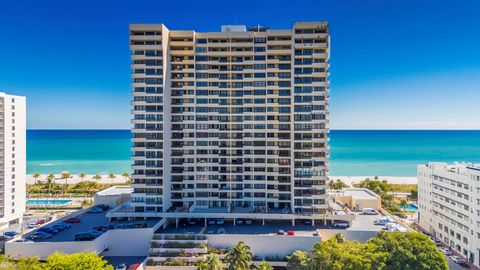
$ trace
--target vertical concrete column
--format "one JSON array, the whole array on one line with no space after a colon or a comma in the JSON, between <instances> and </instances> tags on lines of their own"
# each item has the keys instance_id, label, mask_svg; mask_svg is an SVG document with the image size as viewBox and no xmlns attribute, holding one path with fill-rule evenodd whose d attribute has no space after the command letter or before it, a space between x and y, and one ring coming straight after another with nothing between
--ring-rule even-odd
<instances>
[{"instance_id":1,"label":"vertical concrete column","mask_svg":"<svg viewBox=\"0 0 480 270\"><path fill-rule=\"evenodd\" d=\"M178 228L179 222L178 218L175 218L175 222L176 228Z\"/></svg>"},{"instance_id":2,"label":"vertical concrete column","mask_svg":"<svg viewBox=\"0 0 480 270\"><path fill-rule=\"evenodd\" d=\"M233 226L236 226L236 219L234 217L233 222Z\"/></svg>"},{"instance_id":3,"label":"vertical concrete column","mask_svg":"<svg viewBox=\"0 0 480 270\"><path fill-rule=\"evenodd\" d=\"M262 219L262 224L264 227L265 223L265 219Z\"/></svg>"},{"instance_id":4,"label":"vertical concrete column","mask_svg":"<svg viewBox=\"0 0 480 270\"><path fill-rule=\"evenodd\" d=\"M207 218L205 218L204 221L204 226L207 227Z\"/></svg>"},{"instance_id":5,"label":"vertical concrete column","mask_svg":"<svg viewBox=\"0 0 480 270\"><path fill-rule=\"evenodd\" d=\"M315 219L312 219L312 226L315 226Z\"/></svg>"},{"instance_id":6,"label":"vertical concrete column","mask_svg":"<svg viewBox=\"0 0 480 270\"><path fill-rule=\"evenodd\" d=\"M292 219L292 226L295 226L295 219Z\"/></svg>"}]
</instances>

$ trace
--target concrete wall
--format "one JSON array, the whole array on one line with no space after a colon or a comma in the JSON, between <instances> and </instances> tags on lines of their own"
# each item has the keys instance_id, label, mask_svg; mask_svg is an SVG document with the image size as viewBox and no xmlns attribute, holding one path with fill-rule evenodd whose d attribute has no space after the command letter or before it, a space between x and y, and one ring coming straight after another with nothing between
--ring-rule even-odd
<instances>
[{"instance_id":1,"label":"concrete wall","mask_svg":"<svg viewBox=\"0 0 480 270\"><path fill-rule=\"evenodd\" d=\"M5 254L13 258L27 257L34 256L40 256L42 260L56 251L69 254L87 251L92 251L98 253L105 251L102 255L107 256L147 256L149 252L149 248L154 230L151 228L144 228L142 229L111 230L92 241L47 242L35 242L31 243L17 242L7 242L5 245Z\"/></svg>"},{"instance_id":2,"label":"concrete wall","mask_svg":"<svg viewBox=\"0 0 480 270\"><path fill-rule=\"evenodd\" d=\"M44 259L50 255L55 252L60 252L69 254L81 252L86 251L91 251L99 253L104 250L108 247L108 234L104 234L99 237L93 241L84 241L76 242L78 241L62 242L36 242L32 243L14 242L7 242L5 245L5 254L13 258L18 258L36 256L40 256L41 259Z\"/></svg>"},{"instance_id":3,"label":"concrete wall","mask_svg":"<svg viewBox=\"0 0 480 270\"><path fill-rule=\"evenodd\" d=\"M101 255L108 256L147 256L149 252L150 245L152 240L153 232L152 228L146 228L142 229L136 229L114 230L108 231L108 250Z\"/></svg>"},{"instance_id":4,"label":"concrete wall","mask_svg":"<svg viewBox=\"0 0 480 270\"><path fill-rule=\"evenodd\" d=\"M283 257L291 254L297 250L311 250L315 244L321 241L321 237L309 236L297 236L265 235L238 235L206 235L209 245L219 248L230 248L239 242L242 241L248 245L255 256L268 256L272 257L276 256Z\"/></svg>"}]
</instances>

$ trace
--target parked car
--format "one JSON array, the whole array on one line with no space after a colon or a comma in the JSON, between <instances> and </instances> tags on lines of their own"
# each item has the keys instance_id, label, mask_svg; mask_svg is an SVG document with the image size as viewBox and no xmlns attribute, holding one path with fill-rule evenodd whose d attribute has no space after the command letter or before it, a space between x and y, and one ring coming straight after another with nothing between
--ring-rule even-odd
<instances>
[{"instance_id":1,"label":"parked car","mask_svg":"<svg viewBox=\"0 0 480 270\"><path fill-rule=\"evenodd\" d=\"M277 233L279 235L286 235L287 233L283 230L278 230Z\"/></svg>"},{"instance_id":2,"label":"parked car","mask_svg":"<svg viewBox=\"0 0 480 270\"><path fill-rule=\"evenodd\" d=\"M104 211L108 211L110 208L110 206L108 205L102 204L98 204L100 205L95 205L95 207L99 207L100 208Z\"/></svg>"},{"instance_id":3,"label":"parked car","mask_svg":"<svg viewBox=\"0 0 480 270\"><path fill-rule=\"evenodd\" d=\"M41 225L47 222L44 220L39 220L34 224L39 225Z\"/></svg>"},{"instance_id":4,"label":"parked car","mask_svg":"<svg viewBox=\"0 0 480 270\"><path fill-rule=\"evenodd\" d=\"M240 225L243 224L244 224L244 220L243 219L239 219L235 221L237 225L238 224Z\"/></svg>"},{"instance_id":5,"label":"parked car","mask_svg":"<svg viewBox=\"0 0 480 270\"><path fill-rule=\"evenodd\" d=\"M132 264L128 266L127 270L137 270L140 266L140 264Z\"/></svg>"},{"instance_id":6,"label":"parked car","mask_svg":"<svg viewBox=\"0 0 480 270\"><path fill-rule=\"evenodd\" d=\"M51 226L53 228L59 231L62 231L67 228L60 224L55 224Z\"/></svg>"},{"instance_id":7,"label":"parked car","mask_svg":"<svg viewBox=\"0 0 480 270\"><path fill-rule=\"evenodd\" d=\"M91 208L86 212L91 213L102 213L104 210L102 208L98 207L93 207Z\"/></svg>"},{"instance_id":8,"label":"parked car","mask_svg":"<svg viewBox=\"0 0 480 270\"><path fill-rule=\"evenodd\" d=\"M29 229L36 228L38 225L34 222L28 222L27 224L27 228L31 228Z\"/></svg>"},{"instance_id":9,"label":"parked car","mask_svg":"<svg viewBox=\"0 0 480 270\"><path fill-rule=\"evenodd\" d=\"M295 234L296 233L292 230L289 230L287 234L290 236L294 236Z\"/></svg>"},{"instance_id":10,"label":"parked car","mask_svg":"<svg viewBox=\"0 0 480 270\"><path fill-rule=\"evenodd\" d=\"M217 225L223 225L225 223L224 219L217 219L216 222Z\"/></svg>"},{"instance_id":11,"label":"parked car","mask_svg":"<svg viewBox=\"0 0 480 270\"><path fill-rule=\"evenodd\" d=\"M78 218L70 218L63 221L66 223L71 223L69 224L74 223L79 223L82 221Z\"/></svg>"},{"instance_id":12,"label":"parked car","mask_svg":"<svg viewBox=\"0 0 480 270\"><path fill-rule=\"evenodd\" d=\"M332 223L332 226L338 228L349 228L350 226L350 222L348 221L341 220L337 220Z\"/></svg>"},{"instance_id":13,"label":"parked car","mask_svg":"<svg viewBox=\"0 0 480 270\"><path fill-rule=\"evenodd\" d=\"M14 236L18 235L18 233L13 231L6 231L5 233L4 231L4 236L12 237L16 237Z\"/></svg>"},{"instance_id":14,"label":"parked car","mask_svg":"<svg viewBox=\"0 0 480 270\"><path fill-rule=\"evenodd\" d=\"M306 225L311 225L312 223L312 221L310 220L305 220L302 222Z\"/></svg>"},{"instance_id":15,"label":"parked car","mask_svg":"<svg viewBox=\"0 0 480 270\"><path fill-rule=\"evenodd\" d=\"M196 225L197 223L197 219L189 219L188 222L189 225Z\"/></svg>"},{"instance_id":16,"label":"parked car","mask_svg":"<svg viewBox=\"0 0 480 270\"><path fill-rule=\"evenodd\" d=\"M224 228L220 228L217 230L217 234L225 234L226 232Z\"/></svg>"},{"instance_id":17,"label":"parked car","mask_svg":"<svg viewBox=\"0 0 480 270\"><path fill-rule=\"evenodd\" d=\"M115 270L127 270L127 264L123 263L124 264L121 264L117 266L116 266Z\"/></svg>"},{"instance_id":18,"label":"parked car","mask_svg":"<svg viewBox=\"0 0 480 270\"><path fill-rule=\"evenodd\" d=\"M250 219L246 219L245 222L245 224L250 225L252 224L252 220Z\"/></svg>"},{"instance_id":19,"label":"parked car","mask_svg":"<svg viewBox=\"0 0 480 270\"><path fill-rule=\"evenodd\" d=\"M57 223L63 226L67 229L71 228L71 225L67 223L63 222L59 222L61 223Z\"/></svg>"},{"instance_id":20,"label":"parked car","mask_svg":"<svg viewBox=\"0 0 480 270\"><path fill-rule=\"evenodd\" d=\"M208 225L215 225L216 223L215 219L208 219Z\"/></svg>"},{"instance_id":21,"label":"parked car","mask_svg":"<svg viewBox=\"0 0 480 270\"><path fill-rule=\"evenodd\" d=\"M451 253L450 249L446 248L442 248L440 249L442 253L443 252L446 256L451 256L452 255L452 251Z\"/></svg>"},{"instance_id":22,"label":"parked car","mask_svg":"<svg viewBox=\"0 0 480 270\"><path fill-rule=\"evenodd\" d=\"M149 225L145 222L140 222L142 223L135 223L134 226L136 228L147 228L148 226Z\"/></svg>"},{"instance_id":23,"label":"parked car","mask_svg":"<svg viewBox=\"0 0 480 270\"><path fill-rule=\"evenodd\" d=\"M441 246L442 244L443 243L439 240L438 239L434 240L435 245L437 246Z\"/></svg>"},{"instance_id":24,"label":"parked car","mask_svg":"<svg viewBox=\"0 0 480 270\"><path fill-rule=\"evenodd\" d=\"M98 225L100 226L96 226L91 229L94 230L102 232L105 232L109 230L112 230L114 228L113 225Z\"/></svg>"},{"instance_id":25,"label":"parked car","mask_svg":"<svg viewBox=\"0 0 480 270\"><path fill-rule=\"evenodd\" d=\"M47 233L52 234L56 234L60 231L52 227L46 226L44 227L42 227L37 230L39 231L45 232Z\"/></svg>"},{"instance_id":26,"label":"parked car","mask_svg":"<svg viewBox=\"0 0 480 270\"><path fill-rule=\"evenodd\" d=\"M52 235L48 233L40 231L38 231L28 236L27 239L30 240L34 241L37 240L42 240L49 239Z\"/></svg>"},{"instance_id":27,"label":"parked car","mask_svg":"<svg viewBox=\"0 0 480 270\"><path fill-rule=\"evenodd\" d=\"M364 208L363 210L363 214L366 215L377 215L378 213L375 209L371 208Z\"/></svg>"},{"instance_id":28,"label":"parked car","mask_svg":"<svg viewBox=\"0 0 480 270\"><path fill-rule=\"evenodd\" d=\"M456 263L462 266L468 266L468 263L460 257L455 255L451 255L453 256L450 256L450 259Z\"/></svg>"},{"instance_id":29,"label":"parked car","mask_svg":"<svg viewBox=\"0 0 480 270\"><path fill-rule=\"evenodd\" d=\"M94 230L88 230L90 231L82 232L75 234L74 239L76 241L88 241L93 240L99 236L103 234L103 232L101 232Z\"/></svg>"}]
</instances>

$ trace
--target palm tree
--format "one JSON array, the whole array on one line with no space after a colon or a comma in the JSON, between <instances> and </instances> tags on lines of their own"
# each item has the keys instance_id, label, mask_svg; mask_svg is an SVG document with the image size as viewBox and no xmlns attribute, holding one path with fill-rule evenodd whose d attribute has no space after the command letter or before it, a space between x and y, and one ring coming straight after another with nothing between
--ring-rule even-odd
<instances>
[{"instance_id":1,"label":"palm tree","mask_svg":"<svg viewBox=\"0 0 480 270\"><path fill-rule=\"evenodd\" d=\"M127 184L130 179L130 174L128 172L124 172L122 175L125 179L125 180Z\"/></svg>"},{"instance_id":2,"label":"palm tree","mask_svg":"<svg viewBox=\"0 0 480 270\"><path fill-rule=\"evenodd\" d=\"M223 266L221 259L220 261L220 257L215 253L211 253L206 256L206 260L204 266L203 264L202 270L221 270L223 269L222 264Z\"/></svg>"},{"instance_id":3,"label":"palm tree","mask_svg":"<svg viewBox=\"0 0 480 270\"><path fill-rule=\"evenodd\" d=\"M243 242L242 241L235 245L234 247L228 254L226 258L227 263L229 264L228 269L229 270L245 270L249 269L252 257L252 254L249 247Z\"/></svg>"},{"instance_id":4,"label":"palm tree","mask_svg":"<svg viewBox=\"0 0 480 270\"><path fill-rule=\"evenodd\" d=\"M47 192L51 194L52 189L54 184L54 180L55 178L54 174L48 174L47 177L45 185Z\"/></svg>"},{"instance_id":5,"label":"palm tree","mask_svg":"<svg viewBox=\"0 0 480 270\"><path fill-rule=\"evenodd\" d=\"M82 183L85 177L86 177L85 173L81 173L78 175L81 180Z\"/></svg>"},{"instance_id":6,"label":"palm tree","mask_svg":"<svg viewBox=\"0 0 480 270\"><path fill-rule=\"evenodd\" d=\"M65 184L64 195L65 196L68 190L68 179L70 179L72 177L70 173L68 172L63 172L62 171L61 178L65 180Z\"/></svg>"},{"instance_id":7,"label":"palm tree","mask_svg":"<svg viewBox=\"0 0 480 270\"><path fill-rule=\"evenodd\" d=\"M408 203L406 199L403 199L401 200L399 205L402 210L404 210L408 205Z\"/></svg>"},{"instance_id":8,"label":"palm tree","mask_svg":"<svg viewBox=\"0 0 480 270\"><path fill-rule=\"evenodd\" d=\"M100 181L102 178L102 176L98 174L96 174L91 178L95 181Z\"/></svg>"},{"instance_id":9,"label":"palm tree","mask_svg":"<svg viewBox=\"0 0 480 270\"><path fill-rule=\"evenodd\" d=\"M32 176L35 182L34 184L37 184L37 179L41 177L42 176L38 173L34 173Z\"/></svg>"},{"instance_id":10,"label":"palm tree","mask_svg":"<svg viewBox=\"0 0 480 270\"><path fill-rule=\"evenodd\" d=\"M111 172L108 176L109 179L111 179L111 185L113 185L113 181L116 177L116 175L112 173Z\"/></svg>"},{"instance_id":11,"label":"palm tree","mask_svg":"<svg viewBox=\"0 0 480 270\"><path fill-rule=\"evenodd\" d=\"M264 261L258 265L255 269L256 270L273 270L273 267L268 263Z\"/></svg>"}]
</instances>

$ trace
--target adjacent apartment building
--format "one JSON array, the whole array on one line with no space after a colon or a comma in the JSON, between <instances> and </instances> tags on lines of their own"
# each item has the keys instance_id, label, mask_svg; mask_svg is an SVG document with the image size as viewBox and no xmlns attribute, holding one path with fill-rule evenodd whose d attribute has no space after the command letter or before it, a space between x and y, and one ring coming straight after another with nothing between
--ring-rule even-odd
<instances>
[{"instance_id":1,"label":"adjacent apartment building","mask_svg":"<svg viewBox=\"0 0 480 270\"><path fill-rule=\"evenodd\" d=\"M21 222L25 210L26 196L26 99L22 96L17 96L0 93L0 228L8 227L9 225Z\"/></svg>"},{"instance_id":2,"label":"adjacent apartment building","mask_svg":"<svg viewBox=\"0 0 480 270\"><path fill-rule=\"evenodd\" d=\"M418 200L419 210L418 223L424 230L462 255L479 266L480 250L480 164L457 163L449 166L447 163L432 162L425 165L418 165Z\"/></svg>"},{"instance_id":3,"label":"adjacent apartment building","mask_svg":"<svg viewBox=\"0 0 480 270\"><path fill-rule=\"evenodd\" d=\"M259 26L248 28L242 25L223 25L220 32L197 32L193 30L170 30L163 24L130 24L130 39L132 78L132 143L133 179L132 211L147 217L167 213L252 213L306 215L324 215L328 209L326 187L329 151L328 144L329 69L330 41L327 22L297 22L290 29L274 30Z\"/></svg>"}]
</instances>

